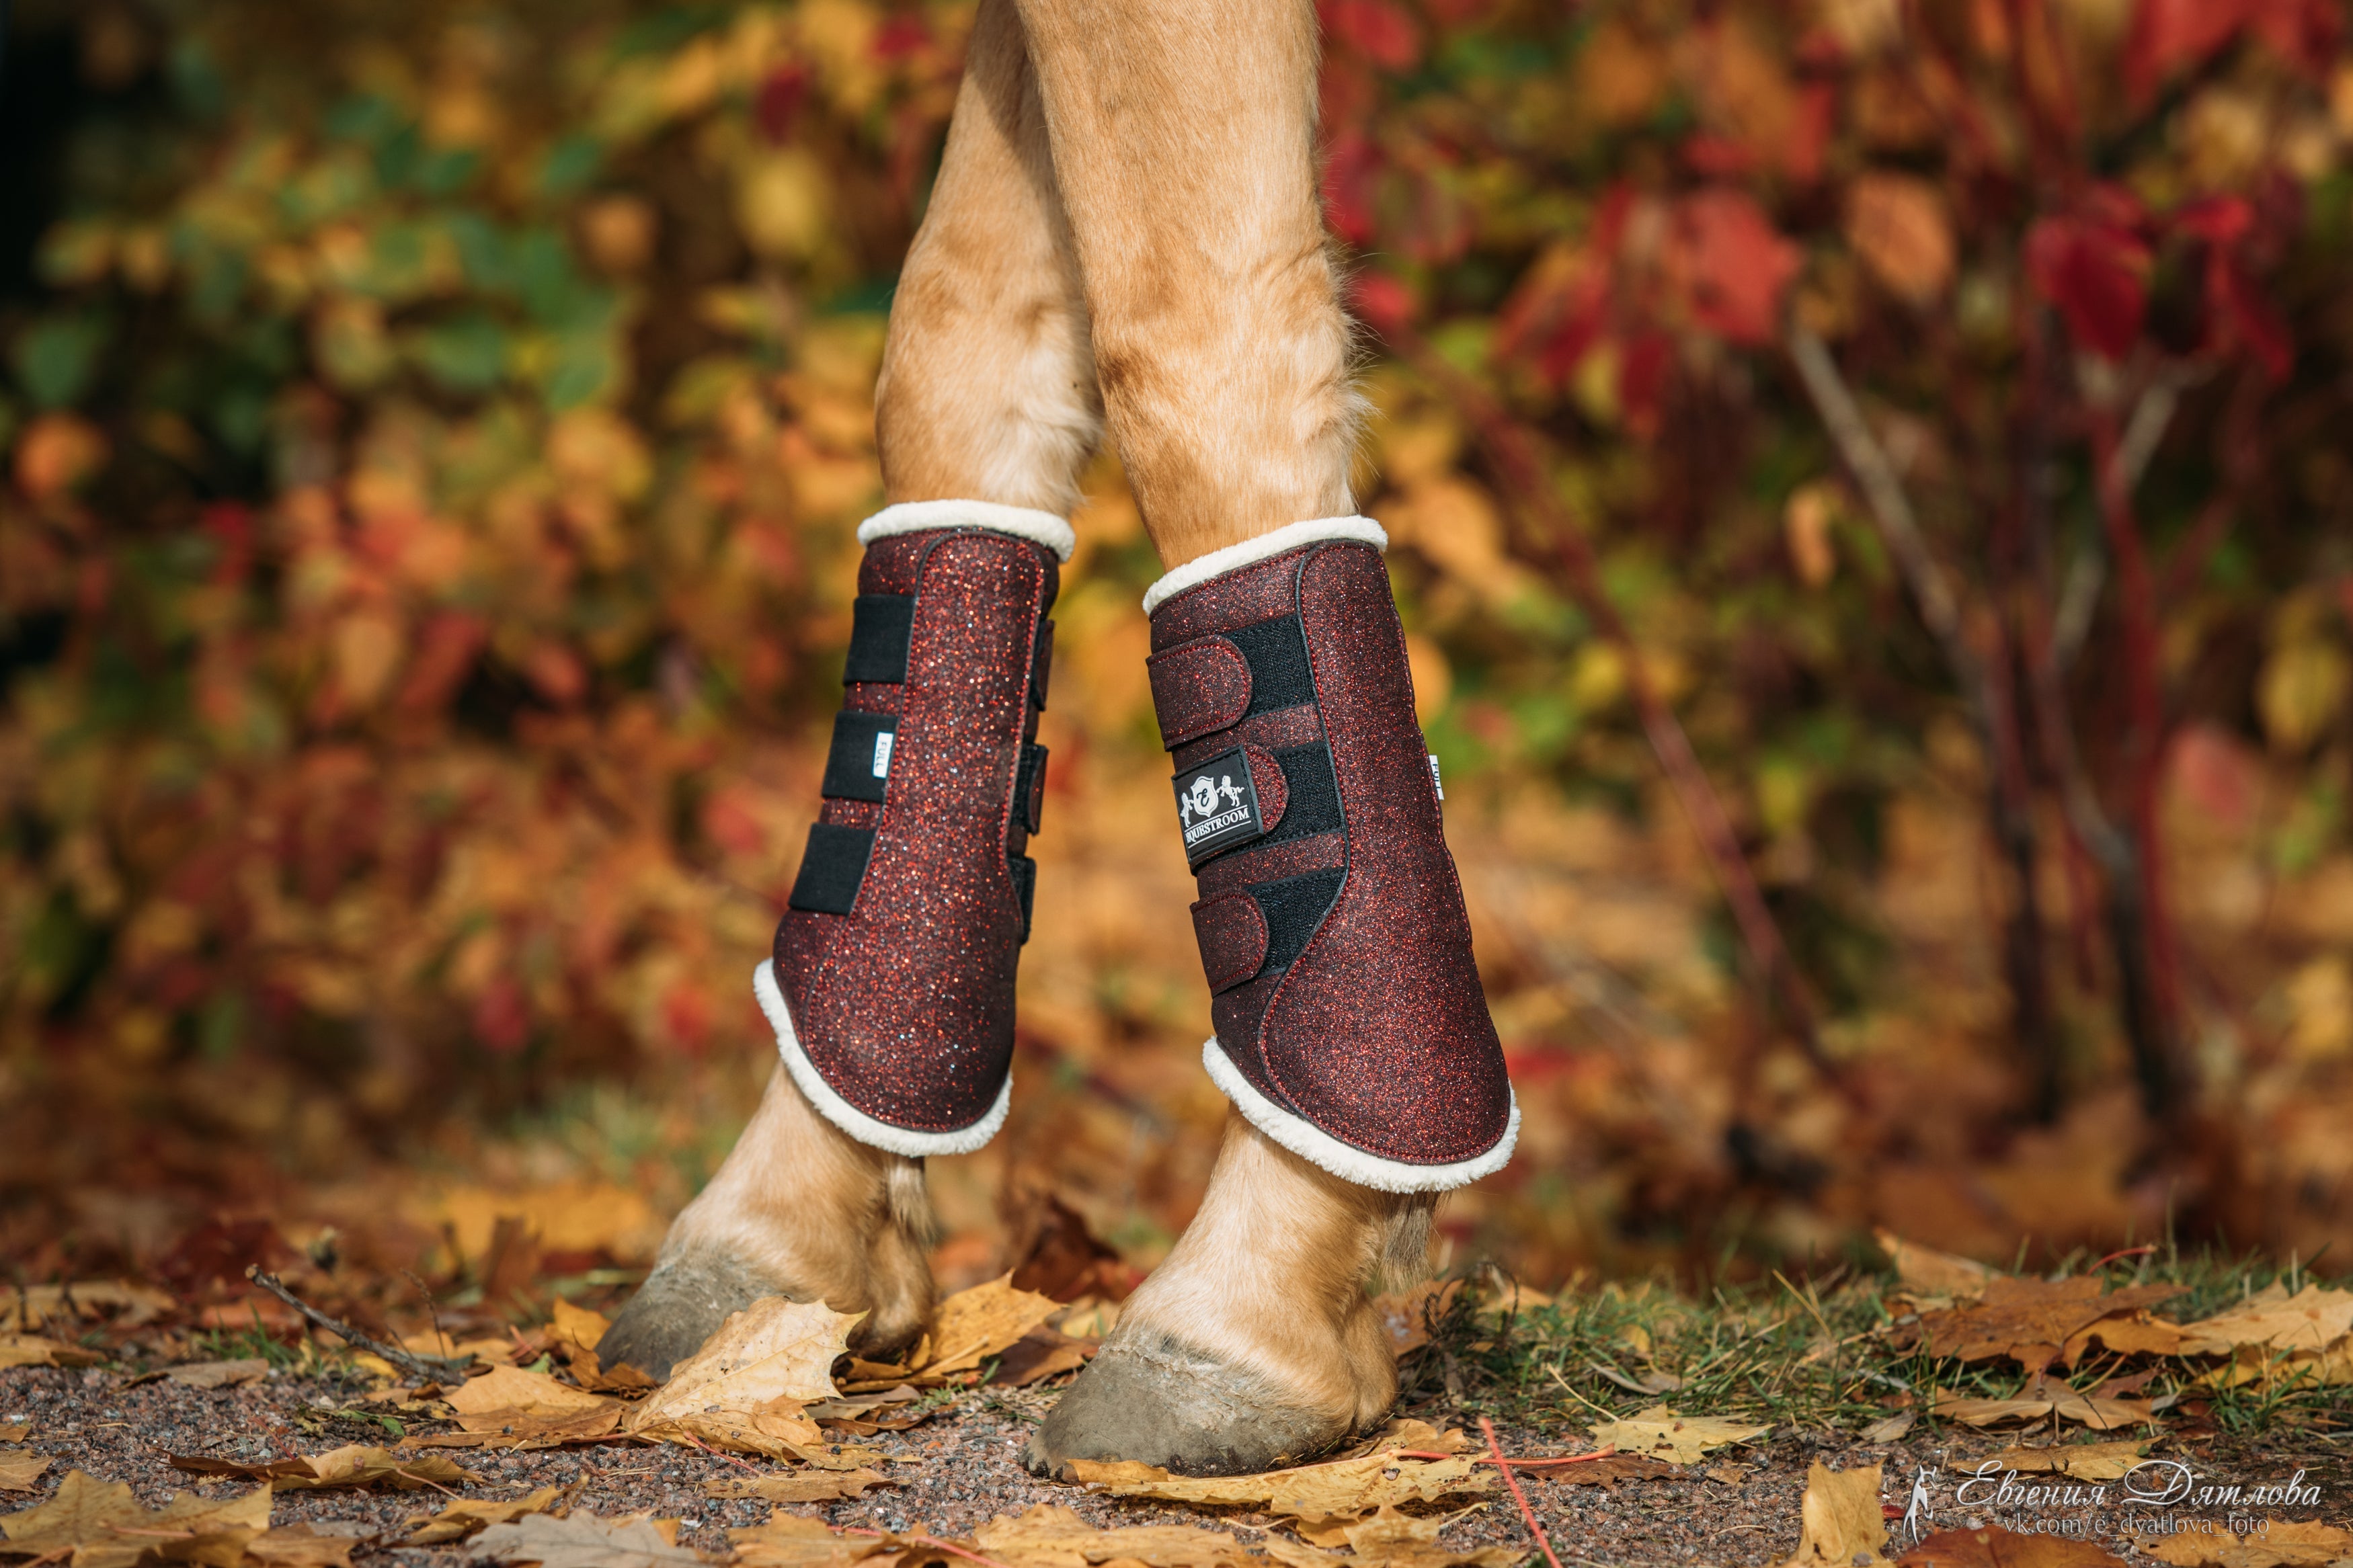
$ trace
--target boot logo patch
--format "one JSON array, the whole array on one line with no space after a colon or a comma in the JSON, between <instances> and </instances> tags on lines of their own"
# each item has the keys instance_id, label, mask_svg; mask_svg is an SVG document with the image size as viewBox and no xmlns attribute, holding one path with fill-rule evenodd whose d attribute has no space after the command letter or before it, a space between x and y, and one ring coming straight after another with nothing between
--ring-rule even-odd
<instances>
[{"instance_id":1,"label":"boot logo patch","mask_svg":"<svg viewBox=\"0 0 2353 1568\"><path fill-rule=\"evenodd\" d=\"M1238 747L1176 776L1173 781L1188 862L1195 864L1229 847L1260 836L1264 830L1259 800L1245 752Z\"/></svg>"}]
</instances>

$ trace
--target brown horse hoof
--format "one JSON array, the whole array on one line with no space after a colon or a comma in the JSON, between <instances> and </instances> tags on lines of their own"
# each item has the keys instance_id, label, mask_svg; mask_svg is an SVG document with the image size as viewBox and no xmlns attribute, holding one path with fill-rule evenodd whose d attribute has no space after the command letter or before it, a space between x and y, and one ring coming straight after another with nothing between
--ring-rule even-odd
<instances>
[{"instance_id":1,"label":"brown horse hoof","mask_svg":"<svg viewBox=\"0 0 2353 1568\"><path fill-rule=\"evenodd\" d=\"M688 1255L659 1265L620 1311L596 1348L600 1364L608 1369L626 1363L659 1382L667 1380L675 1363L692 1355L729 1316L765 1296L795 1294L786 1283L767 1279L725 1253L712 1251Z\"/></svg>"},{"instance_id":2,"label":"brown horse hoof","mask_svg":"<svg viewBox=\"0 0 2353 1568\"><path fill-rule=\"evenodd\" d=\"M1071 1460L1134 1460L1193 1477L1254 1473L1295 1464L1327 1450L1348 1437L1356 1426L1354 1408L1334 1411L1314 1408L1258 1373L1216 1360L1166 1335L1155 1333L1107 1346L1083 1371L1029 1442L1024 1463L1033 1474L1071 1480Z\"/></svg>"}]
</instances>

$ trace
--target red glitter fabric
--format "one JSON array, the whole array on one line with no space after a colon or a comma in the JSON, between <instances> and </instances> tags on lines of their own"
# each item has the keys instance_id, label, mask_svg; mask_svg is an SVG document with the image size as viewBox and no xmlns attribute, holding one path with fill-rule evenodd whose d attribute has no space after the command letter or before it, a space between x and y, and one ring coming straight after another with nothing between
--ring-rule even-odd
<instances>
[{"instance_id":1,"label":"red glitter fabric","mask_svg":"<svg viewBox=\"0 0 2353 1568\"><path fill-rule=\"evenodd\" d=\"M1313 678L1308 700L1178 743L1177 761L1194 763L1240 742L1250 745L1252 778L1282 749L1289 779L1288 825L1266 810L1263 837L1202 863L1196 918L1220 1048L1238 1071L1273 1104L1352 1149L1399 1164L1438 1166L1474 1160L1495 1149L1510 1130L1511 1097L1501 1049L1480 986L1461 889L1444 838L1426 750L1415 715L1403 637L1380 556L1363 543L1327 541L1240 568L1166 600L1152 616L1155 652L1203 644L1281 649L1291 628L1269 625L1294 615ZM1183 721L1163 730L1180 736L1214 702L1206 677L1167 682ZM1251 672L1261 696L1282 677L1272 662ZM1307 784L1321 779L1329 751L1321 816ZM1238 916L1245 899L1256 921Z\"/></svg>"},{"instance_id":2,"label":"red glitter fabric","mask_svg":"<svg viewBox=\"0 0 2353 1568\"><path fill-rule=\"evenodd\" d=\"M798 1045L827 1086L861 1114L907 1132L943 1133L971 1127L987 1114L1004 1087L1012 1052L1015 971L1023 929L1027 802L1014 800L1024 743L1034 741L1050 623L1044 619L1057 594L1060 567L1050 550L1023 539L979 530L943 530L883 537L869 548L859 577L861 594L914 595L904 685L864 682L847 688L846 709L899 715L881 803L827 798L820 822L874 829L872 847L848 914L789 910L775 937L775 972Z\"/></svg>"}]
</instances>

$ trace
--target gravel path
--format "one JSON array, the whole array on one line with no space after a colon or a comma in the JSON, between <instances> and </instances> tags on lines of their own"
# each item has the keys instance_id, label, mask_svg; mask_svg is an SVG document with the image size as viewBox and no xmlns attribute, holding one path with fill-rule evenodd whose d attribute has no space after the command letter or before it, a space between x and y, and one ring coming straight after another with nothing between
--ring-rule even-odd
<instances>
[{"instance_id":1,"label":"gravel path","mask_svg":"<svg viewBox=\"0 0 2353 1568\"><path fill-rule=\"evenodd\" d=\"M1715 1455L1679 1478L1601 1486L1529 1480L1530 1500L1565 1563L1762 1565L1785 1560L1799 1542L1799 1500L1809 1465L1886 1465L1888 1499L1905 1504L1917 1467L1945 1463L1935 1488L1938 1528L1981 1522L2023 1528L2034 1510L1959 1506L1953 1498L1954 1469L2008 1444L1947 1429L1943 1439L1871 1447L1801 1433ZM30 1434L0 1452L48 1455L54 1463L28 1494L0 1494L0 1512L39 1502L70 1468L132 1484L143 1502L158 1506L194 1481L166 1464L173 1452L252 1463L387 1438L381 1429L322 1414L347 1398L317 1381L279 1375L248 1386L206 1391L162 1381L136 1384L107 1372L22 1368L0 1372L0 1426L29 1421ZM1233 1530L1245 1542L1263 1538L1266 1516L1231 1510L1200 1510L1105 1498L1030 1478L1018 1465L1028 1426L1052 1402L1051 1391L976 1395L916 1428L857 1439L892 1457L885 1472L902 1483L856 1500L776 1509L842 1525L964 1536L994 1515L1017 1513L1038 1502L1062 1504L1095 1524L1187 1523ZM772 1504L706 1498L703 1482L766 1469L673 1447L607 1446L534 1452L443 1450L481 1478L465 1495L503 1499L586 1479L574 1506L605 1515L641 1512L681 1520L681 1543L723 1552L726 1529L763 1522ZM2316 1436L2252 1447L2219 1440L2181 1452L2201 1484L2284 1482L2300 1469L2320 1505L2255 1511L2275 1519L2353 1520L2353 1444ZM305 1521L323 1532L396 1538L407 1518L437 1510L445 1500L435 1492L282 1492L274 1502L274 1523ZM1506 1493L1447 1525L1447 1543L1535 1545ZM359 1560L455 1568L465 1550L369 1547ZM1575 1450L1581 1433L1504 1431L1506 1450L1523 1454ZM2111 1506L2077 1527L2113 1546L2125 1513Z\"/></svg>"}]
</instances>

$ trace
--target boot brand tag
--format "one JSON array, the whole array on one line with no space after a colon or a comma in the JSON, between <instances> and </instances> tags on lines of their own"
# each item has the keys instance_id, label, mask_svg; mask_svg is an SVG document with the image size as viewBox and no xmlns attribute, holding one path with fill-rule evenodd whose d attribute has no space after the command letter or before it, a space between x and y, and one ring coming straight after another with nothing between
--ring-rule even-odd
<instances>
[{"instance_id":1,"label":"boot brand tag","mask_svg":"<svg viewBox=\"0 0 2353 1568\"><path fill-rule=\"evenodd\" d=\"M890 730L877 731L874 742L871 767L872 777L884 780L888 777L891 759L896 732Z\"/></svg>"},{"instance_id":2,"label":"boot brand tag","mask_svg":"<svg viewBox=\"0 0 2353 1568\"><path fill-rule=\"evenodd\" d=\"M1246 753L1237 747L1173 778L1188 863L1195 864L1235 845L1261 836L1265 829Z\"/></svg>"}]
</instances>

